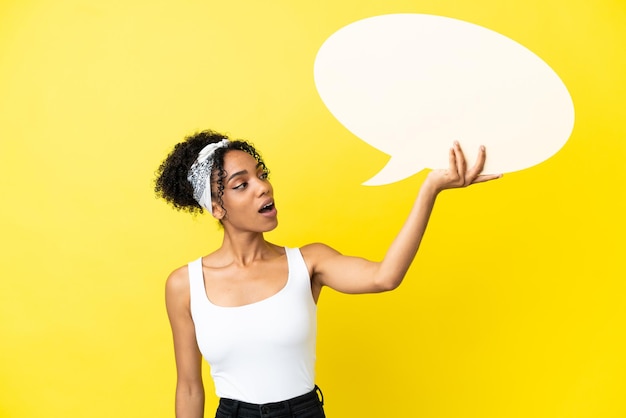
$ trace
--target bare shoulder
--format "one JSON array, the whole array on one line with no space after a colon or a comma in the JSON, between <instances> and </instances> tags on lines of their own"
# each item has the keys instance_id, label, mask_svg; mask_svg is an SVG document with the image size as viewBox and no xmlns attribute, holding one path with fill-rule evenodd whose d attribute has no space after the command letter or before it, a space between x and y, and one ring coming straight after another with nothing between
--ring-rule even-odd
<instances>
[{"instance_id":1,"label":"bare shoulder","mask_svg":"<svg viewBox=\"0 0 626 418\"><path fill-rule=\"evenodd\" d=\"M303 254L307 254L315 256L319 254L323 255L326 254L339 254L339 252L334 249L326 244L322 243L311 243L299 248Z\"/></svg>"},{"instance_id":2,"label":"bare shoulder","mask_svg":"<svg viewBox=\"0 0 626 418\"><path fill-rule=\"evenodd\" d=\"M182 266L171 272L166 281L166 297L171 298L188 297L190 288L188 276L188 266Z\"/></svg>"},{"instance_id":3,"label":"bare shoulder","mask_svg":"<svg viewBox=\"0 0 626 418\"><path fill-rule=\"evenodd\" d=\"M304 246L300 248L302 254L307 263L313 265L317 264L327 258L339 255L341 255L338 251L327 245L322 243L312 243Z\"/></svg>"}]
</instances>

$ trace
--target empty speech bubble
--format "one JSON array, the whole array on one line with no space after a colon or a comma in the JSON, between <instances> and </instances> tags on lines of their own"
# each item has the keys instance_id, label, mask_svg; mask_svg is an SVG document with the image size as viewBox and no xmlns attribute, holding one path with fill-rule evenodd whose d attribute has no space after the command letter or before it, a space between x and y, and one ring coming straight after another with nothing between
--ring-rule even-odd
<instances>
[{"instance_id":1,"label":"empty speech bubble","mask_svg":"<svg viewBox=\"0 0 626 418\"><path fill-rule=\"evenodd\" d=\"M566 87L559 77L542 59L520 44L496 32L474 24L451 18L420 14L392 14L367 18L345 26L330 36L319 49L314 66L314 79L321 99L333 115L353 134L391 157L386 166L364 185L380 185L396 182L427 168L445 168L448 164L448 150L455 139L459 141L470 164L475 160L480 144L487 146L488 155L484 173L501 173L521 170L540 163L555 154L568 140L574 125L574 106Z\"/></svg>"}]
</instances>

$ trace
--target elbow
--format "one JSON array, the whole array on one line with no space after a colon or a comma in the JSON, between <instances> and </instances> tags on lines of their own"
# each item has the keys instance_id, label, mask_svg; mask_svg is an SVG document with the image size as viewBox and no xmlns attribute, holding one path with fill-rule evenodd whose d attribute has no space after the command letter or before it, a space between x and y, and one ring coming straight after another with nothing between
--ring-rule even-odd
<instances>
[{"instance_id":1,"label":"elbow","mask_svg":"<svg viewBox=\"0 0 626 418\"><path fill-rule=\"evenodd\" d=\"M204 391L202 385L186 385L177 385L175 403L175 417L202 417L203 415L205 400Z\"/></svg>"},{"instance_id":2,"label":"elbow","mask_svg":"<svg viewBox=\"0 0 626 418\"><path fill-rule=\"evenodd\" d=\"M402 278L398 279L393 277L389 277L385 278L377 279L376 286L377 292L380 293L392 291L398 288L402 282Z\"/></svg>"},{"instance_id":3,"label":"elbow","mask_svg":"<svg viewBox=\"0 0 626 418\"><path fill-rule=\"evenodd\" d=\"M204 388L202 382L196 380L192 381L188 381L178 381L176 388L176 397L179 399L204 399Z\"/></svg>"},{"instance_id":4,"label":"elbow","mask_svg":"<svg viewBox=\"0 0 626 418\"><path fill-rule=\"evenodd\" d=\"M406 273L406 269L402 269L397 266L384 265L383 263L380 263L377 269L373 274L375 285L379 293L392 291L396 289L401 285Z\"/></svg>"}]
</instances>

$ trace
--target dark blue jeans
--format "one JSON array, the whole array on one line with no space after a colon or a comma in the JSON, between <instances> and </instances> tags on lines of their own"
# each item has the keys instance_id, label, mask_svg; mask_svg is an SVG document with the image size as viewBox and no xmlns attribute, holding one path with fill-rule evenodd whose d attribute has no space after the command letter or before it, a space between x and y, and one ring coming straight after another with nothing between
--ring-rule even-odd
<instances>
[{"instance_id":1,"label":"dark blue jeans","mask_svg":"<svg viewBox=\"0 0 626 418\"><path fill-rule=\"evenodd\" d=\"M323 394L317 385L314 390L306 394L284 401L265 404L255 404L224 398L221 399L216 413L216 418L321 418L325 418L325 414L323 408Z\"/></svg>"}]
</instances>

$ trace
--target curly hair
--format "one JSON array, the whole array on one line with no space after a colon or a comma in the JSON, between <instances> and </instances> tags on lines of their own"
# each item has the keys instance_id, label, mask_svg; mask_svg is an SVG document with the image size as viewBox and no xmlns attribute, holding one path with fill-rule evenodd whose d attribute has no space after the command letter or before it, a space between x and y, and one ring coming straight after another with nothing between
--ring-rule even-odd
<instances>
[{"instance_id":1,"label":"curly hair","mask_svg":"<svg viewBox=\"0 0 626 418\"><path fill-rule=\"evenodd\" d=\"M170 153L157 169L154 189L157 196L162 198L176 209L195 214L203 213L205 211L194 198L192 185L187 178L190 167L197 158L200 151L209 144L218 142L224 139L230 139L226 135L210 130L205 130L186 137L183 141L175 145ZM258 151L249 142L242 140L235 140L228 143L226 147L217 149L214 153L212 175L216 184L217 192L214 197L225 212L223 204L224 182L226 175L224 168L224 157L228 151L233 150L244 151L253 157L267 173L267 168Z\"/></svg>"}]
</instances>

